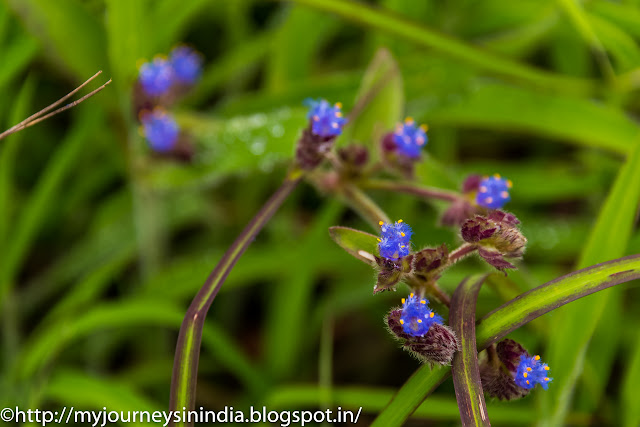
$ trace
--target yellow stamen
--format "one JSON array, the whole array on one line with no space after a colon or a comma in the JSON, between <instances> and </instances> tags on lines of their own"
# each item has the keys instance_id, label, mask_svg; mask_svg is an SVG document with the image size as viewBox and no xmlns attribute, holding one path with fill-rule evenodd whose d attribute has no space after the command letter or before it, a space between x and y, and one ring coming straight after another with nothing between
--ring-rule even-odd
<instances>
[{"instance_id":1,"label":"yellow stamen","mask_svg":"<svg viewBox=\"0 0 640 427\"><path fill-rule=\"evenodd\" d=\"M420 319L417 320L418 323L422 323L422 320Z\"/></svg>"},{"instance_id":2,"label":"yellow stamen","mask_svg":"<svg viewBox=\"0 0 640 427\"><path fill-rule=\"evenodd\" d=\"M526 383L529 384L530 384L529 380L527 380Z\"/></svg>"},{"instance_id":3,"label":"yellow stamen","mask_svg":"<svg viewBox=\"0 0 640 427\"><path fill-rule=\"evenodd\" d=\"M404 320L400 319L400 324L403 325L404 324Z\"/></svg>"},{"instance_id":4,"label":"yellow stamen","mask_svg":"<svg viewBox=\"0 0 640 427\"><path fill-rule=\"evenodd\" d=\"M533 358L536 360L540 360L540 356L538 355L537 355Z\"/></svg>"},{"instance_id":5,"label":"yellow stamen","mask_svg":"<svg viewBox=\"0 0 640 427\"><path fill-rule=\"evenodd\" d=\"M420 127L420 129L424 131L425 132L429 131L428 130L428 125L424 124L423 123Z\"/></svg>"},{"instance_id":6,"label":"yellow stamen","mask_svg":"<svg viewBox=\"0 0 640 427\"><path fill-rule=\"evenodd\" d=\"M336 112L335 115L335 117L339 117L338 118L342 117L342 113L340 112Z\"/></svg>"},{"instance_id":7,"label":"yellow stamen","mask_svg":"<svg viewBox=\"0 0 640 427\"><path fill-rule=\"evenodd\" d=\"M381 226L385 223L383 221L379 221L379 225Z\"/></svg>"},{"instance_id":8,"label":"yellow stamen","mask_svg":"<svg viewBox=\"0 0 640 427\"><path fill-rule=\"evenodd\" d=\"M422 304L426 304L426 300L421 300L420 303Z\"/></svg>"},{"instance_id":9,"label":"yellow stamen","mask_svg":"<svg viewBox=\"0 0 640 427\"><path fill-rule=\"evenodd\" d=\"M400 219L396 222L401 223L404 221L401 219Z\"/></svg>"},{"instance_id":10,"label":"yellow stamen","mask_svg":"<svg viewBox=\"0 0 640 427\"><path fill-rule=\"evenodd\" d=\"M494 173L494 177L497 179L500 179L501 177L501 175L496 173L495 175Z\"/></svg>"},{"instance_id":11,"label":"yellow stamen","mask_svg":"<svg viewBox=\"0 0 640 427\"><path fill-rule=\"evenodd\" d=\"M399 247L404 248L406 247L403 245Z\"/></svg>"},{"instance_id":12,"label":"yellow stamen","mask_svg":"<svg viewBox=\"0 0 640 427\"><path fill-rule=\"evenodd\" d=\"M513 187L511 186L513 185L511 180L507 180L507 187L509 188Z\"/></svg>"},{"instance_id":13,"label":"yellow stamen","mask_svg":"<svg viewBox=\"0 0 640 427\"><path fill-rule=\"evenodd\" d=\"M530 372L531 370L532 372L532 368L528 367L525 369Z\"/></svg>"},{"instance_id":14,"label":"yellow stamen","mask_svg":"<svg viewBox=\"0 0 640 427\"><path fill-rule=\"evenodd\" d=\"M404 304L406 300L404 299L406 298L402 298L401 300L402 304Z\"/></svg>"},{"instance_id":15,"label":"yellow stamen","mask_svg":"<svg viewBox=\"0 0 640 427\"><path fill-rule=\"evenodd\" d=\"M400 233L402 237L405 237L405 233L403 232Z\"/></svg>"},{"instance_id":16,"label":"yellow stamen","mask_svg":"<svg viewBox=\"0 0 640 427\"><path fill-rule=\"evenodd\" d=\"M412 117L408 117L405 119L405 123L408 124L412 124L414 123L414 119Z\"/></svg>"},{"instance_id":17,"label":"yellow stamen","mask_svg":"<svg viewBox=\"0 0 640 427\"><path fill-rule=\"evenodd\" d=\"M550 379L547 377L544 378L545 381L549 381Z\"/></svg>"},{"instance_id":18,"label":"yellow stamen","mask_svg":"<svg viewBox=\"0 0 640 427\"><path fill-rule=\"evenodd\" d=\"M548 371L549 370L551 369L547 366L545 366L544 369Z\"/></svg>"},{"instance_id":19,"label":"yellow stamen","mask_svg":"<svg viewBox=\"0 0 640 427\"><path fill-rule=\"evenodd\" d=\"M381 242L381 239L379 238L376 239L378 240L376 241Z\"/></svg>"},{"instance_id":20,"label":"yellow stamen","mask_svg":"<svg viewBox=\"0 0 640 427\"><path fill-rule=\"evenodd\" d=\"M433 318L435 313L433 312L431 312L429 316L432 318Z\"/></svg>"},{"instance_id":21,"label":"yellow stamen","mask_svg":"<svg viewBox=\"0 0 640 427\"><path fill-rule=\"evenodd\" d=\"M527 378L528 374L526 371L524 374L523 372L523 377L526 378Z\"/></svg>"},{"instance_id":22,"label":"yellow stamen","mask_svg":"<svg viewBox=\"0 0 640 427\"><path fill-rule=\"evenodd\" d=\"M336 102L335 105L336 108L342 108L342 103L340 102Z\"/></svg>"},{"instance_id":23,"label":"yellow stamen","mask_svg":"<svg viewBox=\"0 0 640 427\"><path fill-rule=\"evenodd\" d=\"M413 298L414 294L412 293L411 292L410 297Z\"/></svg>"}]
</instances>

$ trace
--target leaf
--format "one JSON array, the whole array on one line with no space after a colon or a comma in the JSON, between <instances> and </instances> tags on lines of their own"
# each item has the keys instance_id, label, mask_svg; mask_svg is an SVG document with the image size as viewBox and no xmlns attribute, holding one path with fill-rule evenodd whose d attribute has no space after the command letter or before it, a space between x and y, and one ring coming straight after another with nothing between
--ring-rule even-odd
<instances>
[{"instance_id":1,"label":"leaf","mask_svg":"<svg viewBox=\"0 0 640 427\"><path fill-rule=\"evenodd\" d=\"M80 109L81 115L56 152L41 175L35 188L27 201L13 232L10 236L9 243L0 270L0 298L4 295L17 274L35 236L46 220L49 206L55 202L56 196L64 179L69 173L82 149L86 140L99 124L101 116L96 109Z\"/></svg>"},{"instance_id":2,"label":"leaf","mask_svg":"<svg viewBox=\"0 0 640 427\"><path fill-rule=\"evenodd\" d=\"M640 131L640 127L619 109L596 103L565 96L547 93L542 93L500 84L479 84L475 89L463 94L453 102L439 106L427 111L430 123L437 125L445 125L468 126L495 129L524 131L562 140L583 146L590 146L606 149L622 154L628 153L632 147L631 141L636 139Z\"/></svg>"},{"instance_id":3,"label":"leaf","mask_svg":"<svg viewBox=\"0 0 640 427\"><path fill-rule=\"evenodd\" d=\"M258 170L265 172L271 171L277 164L289 160L294 152L294 147L300 132L307 122L303 109L295 110L284 108L269 114L262 113L241 117L236 117L226 120L209 119L195 114L185 113L178 115L178 121L184 130L194 138L197 154L192 164L179 164L160 160L148 163L142 173L141 179L154 189L173 190L187 187L192 188L210 186L218 180L233 173L245 173Z\"/></svg>"},{"instance_id":4,"label":"leaf","mask_svg":"<svg viewBox=\"0 0 640 427\"><path fill-rule=\"evenodd\" d=\"M446 366L436 365L433 369L428 365L423 365L414 373L396 393L384 409L378 416L371 425L371 427L393 427L403 425L407 418L420 406L424 399L440 385L450 375L450 368Z\"/></svg>"},{"instance_id":5,"label":"leaf","mask_svg":"<svg viewBox=\"0 0 640 427\"><path fill-rule=\"evenodd\" d=\"M609 308L611 293L607 292L596 298L589 298L563 310L556 316L557 326L551 330L549 338L549 349L546 359L548 364L565 375L557 378L549 392L544 394L543 401L550 410L545 412L547 423L562 424L569 408L574 387L582 369L589 343L598 323ZM623 255L626 249L632 232L640 198L640 138L636 138L634 149L630 152L624 165L621 169L605 202L583 250L578 265L585 266Z\"/></svg>"},{"instance_id":6,"label":"leaf","mask_svg":"<svg viewBox=\"0 0 640 427\"><path fill-rule=\"evenodd\" d=\"M83 4L75 0L60 0L53 2L46 0L9 0L8 4L24 21L28 29L38 37L46 53L57 63L73 73L82 81L100 69L107 69L108 63L106 54L107 50L107 44L104 29L100 22L94 15L90 14Z\"/></svg>"},{"instance_id":7,"label":"leaf","mask_svg":"<svg viewBox=\"0 0 640 427\"><path fill-rule=\"evenodd\" d=\"M479 371L475 329L476 323L476 304L479 291L487 275L476 278L467 278L459 285L453 295L449 315L449 323L455 333L460 340L461 350L455 354L452 363L452 372L454 385L462 423L463 426L490 426Z\"/></svg>"},{"instance_id":8,"label":"leaf","mask_svg":"<svg viewBox=\"0 0 640 427\"><path fill-rule=\"evenodd\" d=\"M479 49L400 16L376 9L365 4L347 0L295 0L295 3L301 4L341 16L363 26L383 31L395 36L428 48L437 54L446 55L461 63L484 69L509 78L527 83L533 86L553 89L563 93L589 93L593 88L594 82L554 74L519 63Z\"/></svg>"},{"instance_id":9,"label":"leaf","mask_svg":"<svg viewBox=\"0 0 640 427\"><path fill-rule=\"evenodd\" d=\"M397 123L401 121L405 102L403 84L399 68L391 54L388 50L381 48L377 52L367 68L357 95L353 113L348 117L352 120L345 129L345 136L343 140L363 144L369 147L371 159L374 163L379 156L379 145L382 138L386 133L392 131Z\"/></svg>"},{"instance_id":10,"label":"leaf","mask_svg":"<svg viewBox=\"0 0 640 427\"><path fill-rule=\"evenodd\" d=\"M332 239L347 252L356 258L364 262L373 266L377 266L375 256L378 252L378 237L368 233L346 227L338 226L329 227L329 233Z\"/></svg>"},{"instance_id":11,"label":"leaf","mask_svg":"<svg viewBox=\"0 0 640 427\"><path fill-rule=\"evenodd\" d=\"M481 319L477 325L476 334L478 349L483 349L497 341L512 331L538 317L572 301L613 286L640 278L640 255L634 255L591 266L560 277L522 294L491 312ZM578 316L584 324L584 316ZM562 324L557 324L553 329L559 328Z\"/></svg>"},{"instance_id":12,"label":"leaf","mask_svg":"<svg viewBox=\"0 0 640 427\"><path fill-rule=\"evenodd\" d=\"M635 344L631 349L631 353L628 360L627 368L624 372L624 377L621 388L620 411L622 414L623 426L628 427L633 427L640 424L640 405L637 404L638 396L638 384L640 380L640 333L637 333L640 329L636 327Z\"/></svg>"},{"instance_id":13,"label":"leaf","mask_svg":"<svg viewBox=\"0 0 640 427\"><path fill-rule=\"evenodd\" d=\"M640 278L640 254L607 262L574 272L542 285L523 294L486 315L476 326L476 339L477 349L481 350L498 341L517 328L554 309L582 297L606 288ZM372 425L389 427L400 426L432 391L445 379L449 372L448 367L442 367L432 370L426 365L418 369L413 375L398 391L387 407L381 412Z\"/></svg>"}]
</instances>

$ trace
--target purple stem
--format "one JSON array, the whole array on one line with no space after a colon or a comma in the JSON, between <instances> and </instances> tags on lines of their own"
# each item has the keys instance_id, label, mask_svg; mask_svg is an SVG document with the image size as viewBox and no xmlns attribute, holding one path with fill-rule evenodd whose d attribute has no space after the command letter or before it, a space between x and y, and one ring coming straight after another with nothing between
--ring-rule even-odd
<instances>
[{"instance_id":1,"label":"purple stem","mask_svg":"<svg viewBox=\"0 0 640 427\"><path fill-rule=\"evenodd\" d=\"M237 261L257 235L300 181L301 175L294 172L284 181L282 185L263 206L241 233L226 252L215 268L211 273L189 307L181 326L177 343L173 369L170 399L170 409L176 411L182 411L184 406L188 410L195 409L195 400L198 366L203 327L206 315L214 299L229 273ZM183 425L181 422L173 425Z\"/></svg>"},{"instance_id":2,"label":"purple stem","mask_svg":"<svg viewBox=\"0 0 640 427\"><path fill-rule=\"evenodd\" d=\"M399 182L383 180L367 180L360 183L360 187L368 189L374 189L398 192L415 195L427 199L435 199L453 202L459 200L462 196L456 192L443 190L431 187L421 186L412 183L404 182Z\"/></svg>"}]
</instances>

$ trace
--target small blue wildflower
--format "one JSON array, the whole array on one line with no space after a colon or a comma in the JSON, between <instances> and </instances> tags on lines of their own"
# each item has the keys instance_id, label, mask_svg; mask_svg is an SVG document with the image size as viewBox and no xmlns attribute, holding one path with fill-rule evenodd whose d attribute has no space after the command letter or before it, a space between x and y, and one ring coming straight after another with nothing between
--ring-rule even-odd
<instances>
[{"instance_id":1,"label":"small blue wildflower","mask_svg":"<svg viewBox=\"0 0 640 427\"><path fill-rule=\"evenodd\" d=\"M343 104L337 103L332 107L326 100L322 99L317 101L309 99L304 101L310 108L307 118L311 121L312 126L311 129L313 134L322 137L334 137L340 135L343 127L347 121L343 116L341 109Z\"/></svg>"},{"instance_id":2,"label":"small blue wildflower","mask_svg":"<svg viewBox=\"0 0 640 427\"><path fill-rule=\"evenodd\" d=\"M139 81L145 93L150 96L160 96L165 94L171 87L174 81L174 73L173 68L167 59L161 56L157 56L152 62L143 63L139 68Z\"/></svg>"},{"instance_id":3,"label":"small blue wildflower","mask_svg":"<svg viewBox=\"0 0 640 427\"><path fill-rule=\"evenodd\" d=\"M493 209L498 209L503 207L510 199L509 189L512 187L512 182L501 177L498 173L493 176L484 178L479 184L476 196L476 202L478 205Z\"/></svg>"},{"instance_id":4,"label":"small blue wildflower","mask_svg":"<svg viewBox=\"0 0 640 427\"><path fill-rule=\"evenodd\" d=\"M545 390L548 388L548 383L553 379L548 377L549 368L547 364L540 362L540 356L527 357L526 355L522 355L515 375L515 381L517 385L528 390L534 388L536 384L540 384Z\"/></svg>"},{"instance_id":5,"label":"small blue wildflower","mask_svg":"<svg viewBox=\"0 0 640 427\"><path fill-rule=\"evenodd\" d=\"M427 143L428 139L426 133L427 129L426 125L416 126L414 119L410 117L405 119L404 124L398 124L394 133L393 134L393 140L396 145L399 152L404 155L410 158L415 159L420 156L421 148Z\"/></svg>"},{"instance_id":6,"label":"small blue wildflower","mask_svg":"<svg viewBox=\"0 0 640 427\"><path fill-rule=\"evenodd\" d=\"M443 320L442 317L436 314L428 306L428 300L416 297L412 292L407 299L402 299L403 304L400 322L405 333L414 336L424 336L429 330L434 323L442 324Z\"/></svg>"},{"instance_id":7,"label":"small blue wildflower","mask_svg":"<svg viewBox=\"0 0 640 427\"><path fill-rule=\"evenodd\" d=\"M381 231L381 236L378 240L379 255L387 259L396 260L409 254L410 250L412 231L410 226L401 220L400 220L393 224L380 221Z\"/></svg>"},{"instance_id":8,"label":"small blue wildflower","mask_svg":"<svg viewBox=\"0 0 640 427\"><path fill-rule=\"evenodd\" d=\"M173 117L165 111L159 108L155 108L152 112L144 112L140 117L142 124L142 132L152 149L159 152L166 152L171 150L176 144L180 130L178 125Z\"/></svg>"},{"instance_id":9,"label":"small blue wildflower","mask_svg":"<svg viewBox=\"0 0 640 427\"><path fill-rule=\"evenodd\" d=\"M175 47L170 54L170 63L174 71L175 79L181 83L190 85L196 82L202 73L202 58L200 54L190 47L184 46Z\"/></svg>"}]
</instances>

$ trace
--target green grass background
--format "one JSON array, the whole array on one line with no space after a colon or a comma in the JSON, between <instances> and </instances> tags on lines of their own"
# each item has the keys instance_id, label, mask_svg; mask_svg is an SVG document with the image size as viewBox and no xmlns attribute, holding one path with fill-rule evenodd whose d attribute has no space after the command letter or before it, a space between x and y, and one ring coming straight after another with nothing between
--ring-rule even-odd
<instances>
[{"instance_id":1,"label":"green grass background","mask_svg":"<svg viewBox=\"0 0 640 427\"><path fill-rule=\"evenodd\" d=\"M477 307L481 316L521 292L575 269L640 251L640 235L634 225L640 189L640 127L638 123L640 76L640 1L505 0L383 0L360 3L336 0L261 1L257 0L55 0L1 0L0 9L0 128L7 128L60 97L99 70L114 81L102 93L73 110L0 142L0 290L2 367L0 404L56 410L65 405L89 409L166 409L175 342L184 311L219 257L282 180L306 115L302 99L320 96L352 108L370 63L382 47L392 53L384 63L398 69L382 99L347 135L371 146L376 124L401 119L390 114L398 110L430 125L427 159L416 171L419 183L457 190L467 173L499 173L515 182L508 209L520 218L529 243L523 262L502 286L482 288ZM198 404L210 409L267 405L270 409L365 408L359 424L368 425L418 366L384 331L382 316L400 300L399 292L372 296L374 273L331 242L326 228L337 224L369 230L367 224L342 204L303 184L272 220L233 270L208 314L199 369ZM547 392L537 390L518 403L487 402L493 425L585 425L638 426L640 415L636 386L640 380L640 288L634 283L595 294L547 315L511 335L550 364L554 381ZM175 110L183 127L193 134L197 154L192 165L180 165L152 157L138 133L130 102L137 61L165 53L181 41L191 44L206 57L203 79ZM436 225L444 206L427 204L402 195L371 192L371 196L395 219L402 218L415 228L415 247L458 242L457 232ZM406 425L458 425L460 421L450 379L428 398ZM489 270L474 258L457 265L441 279L442 287L451 292L466 275Z\"/></svg>"}]
</instances>

